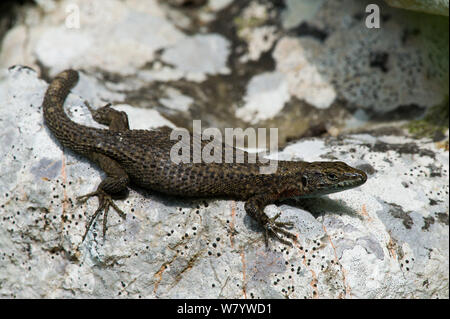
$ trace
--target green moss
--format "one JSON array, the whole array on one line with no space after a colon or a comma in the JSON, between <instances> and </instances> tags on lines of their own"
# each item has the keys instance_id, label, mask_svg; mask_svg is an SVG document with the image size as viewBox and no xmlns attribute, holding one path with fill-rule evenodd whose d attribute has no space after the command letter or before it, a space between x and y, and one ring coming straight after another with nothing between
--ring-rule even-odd
<instances>
[{"instance_id":1,"label":"green moss","mask_svg":"<svg viewBox=\"0 0 450 319\"><path fill-rule=\"evenodd\" d=\"M407 127L411 133L417 137L427 137L432 138L439 134L444 134L449 128L449 97L447 96L443 103L434 106L429 108L427 112L423 118L419 120L414 120L408 123Z\"/></svg>"},{"instance_id":2,"label":"green moss","mask_svg":"<svg viewBox=\"0 0 450 319\"><path fill-rule=\"evenodd\" d=\"M241 17L238 17L234 19L234 24L236 25L238 32L243 29L248 28L254 28L264 24L265 20L265 19L258 18L252 17L248 19L245 19Z\"/></svg>"}]
</instances>

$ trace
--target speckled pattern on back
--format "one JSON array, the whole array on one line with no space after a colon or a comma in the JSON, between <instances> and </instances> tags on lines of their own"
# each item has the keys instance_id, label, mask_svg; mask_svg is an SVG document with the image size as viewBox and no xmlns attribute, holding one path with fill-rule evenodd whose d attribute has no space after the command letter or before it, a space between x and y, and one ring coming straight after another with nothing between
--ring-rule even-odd
<instances>
[{"instance_id":1,"label":"speckled pattern on back","mask_svg":"<svg viewBox=\"0 0 450 319\"><path fill-rule=\"evenodd\" d=\"M283 229L291 226L290 223L276 222L277 217L269 218L264 212L264 207L276 200L299 196L312 197L340 191L363 184L367 178L365 173L342 162L323 162L279 161L275 172L270 174L261 174L260 167L268 164L248 163L248 152L244 155L245 163L183 163L175 164L170 157L170 151L176 141L169 139L172 129L165 127L153 130L129 130L127 115L106 106L95 111L91 110L96 121L110 126L108 130L83 126L70 120L63 110L63 104L70 90L78 82L78 72L73 70L66 70L57 75L50 85L44 97L43 106L45 123L63 146L67 147L97 163L108 176L98 187L97 191L87 195L99 197L100 205L94 217L103 209L106 214L110 205L118 211L110 196L125 190L130 182L143 188L158 191L163 193L188 197L226 197L246 201L245 210L264 227L267 240L269 233L285 244L291 244L277 234L282 234L294 240L297 236Z\"/></svg>"}]
</instances>

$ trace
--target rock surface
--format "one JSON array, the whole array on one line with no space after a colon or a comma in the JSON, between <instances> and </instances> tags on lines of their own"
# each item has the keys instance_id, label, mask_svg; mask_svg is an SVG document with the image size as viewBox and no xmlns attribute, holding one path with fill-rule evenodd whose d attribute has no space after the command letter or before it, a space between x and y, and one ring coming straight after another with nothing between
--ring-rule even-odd
<instances>
[{"instance_id":1,"label":"rock surface","mask_svg":"<svg viewBox=\"0 0 450 319\"><path fill-rule=\"evenodd\" d=\"M223 200L189 200L165 197L138 189L131 189L128 199L117 204L128 213L125 222L112 212L106 239L101 238L101 217L84 243L80 242L88 219L98 204L94 198L85 204L76 203L75 196L94 190L103 174L84 159L67 150L63 150L43 124L41 103L47 84L29 69L17 67L1 72L0 89L2 128L0 175L1 216L0 225L0 276L2 297L112 297L119 296L151 298L221 297L228 298L448 298L449 241L448 222L449 160L448 151L428 140L413 140L398 136L349 135L339 138L309 139L291 144L277 155L282 160L341 160L367 171L370 179L362 187L299 204L293 201L269 206L266 211L272 215L281 210L283 220L294 221L298 241L292 249L272 241L270 250L265 249L261 231L245 213L242 202ZM82 76L81 82L67 100L65 111L80 123L96 127L83 104L83 82L88 80ZM148 114L148 129L162 124L153 114ZM133 128L137 117L130 114L130 123Z\"/></svg>"}]
</instances>

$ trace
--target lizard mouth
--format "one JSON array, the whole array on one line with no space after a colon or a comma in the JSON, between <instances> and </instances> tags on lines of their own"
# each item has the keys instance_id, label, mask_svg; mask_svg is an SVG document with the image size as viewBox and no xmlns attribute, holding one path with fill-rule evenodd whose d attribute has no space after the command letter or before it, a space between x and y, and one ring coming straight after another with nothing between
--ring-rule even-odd
<instances>
[{"instance_id":1,"label":"lizard mouth","mask_svg":"<svg viewBox=\"0 0 450 319\"><path fill-rule=\"evenodd\" d=\"M345 190L351 188L357 187L363 184L366 181L358 180L359 181L353 180L355 181L346 181L340 182L340 183L335 186L337 187L335 187L337 191Z\"/></svg>"},{"instance_id":2,"label":"lizard mouth","mask_svg":"<svg viewBox=\"0 0 450 319\"><path fill-rule=\"evenodd\" d=\"M348 173L345 174L345 180L340 181L337 183L329 185L320 185L316 186L316 190L307 195L303 197L315 197L334 193L339 192L353 188L357 187L363 184L367 181L367 176L365 172L361 171L360 172Z\"/></svg>"},{"instance_id":3,"label":"lizard mouth","mask_svg":"<svg viewBox=\"0 0 450 319\"><path fill-rule=\"evenodd\" d=\"M367 180L367 175L366 173L362 171L358 171L358 172L344 174L344 175L347 179L340 183L343 183L343 186L347 185L351 185L358 186L364 184Z\"/></svg>"},{"instance_id":4,"label":"lizard mouth","mask_svg":"<svg viewBox=\"0 0 450 319\"><path fill-rule=\"evenodd\" d=\"M358 171L360 172L351 173L347 173L344 175L346 178L345 180L340 182L337 184L337 188L343 190L359 186L363 184L367 181L367 174L362 171Z\"/></svg>"}]
</instances>

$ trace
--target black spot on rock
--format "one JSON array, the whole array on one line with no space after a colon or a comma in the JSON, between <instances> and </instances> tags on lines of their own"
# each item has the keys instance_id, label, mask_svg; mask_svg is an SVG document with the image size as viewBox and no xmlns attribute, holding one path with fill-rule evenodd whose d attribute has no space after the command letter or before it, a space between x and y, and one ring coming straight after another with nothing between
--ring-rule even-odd
<instances>
[{"instance_id":1,"label":"black spot on rock","mask_svg":"<svg viewBox=\"0 0 450 319\"><path fill-rule=\"evenodd\" d=\"M430 225L434 224L435 220L432 216L430 216L422 218L424 219L424 226L422 226L422 230L429 230Z\"/></svg>"},{"instance_id":2,"label":"black spot on rock","mask_svg":"<svg viewBox=\"0 0 450 319\"><path fill-rule=\"evenodd\" d=\"M306 22L304 22L299 25L291 30L295 34L300 37L305 36L309 36L319 40L322 42L328 37L328 33L327 32L316 27Z\"/></svg>"},{"instance_id":3,"label":"black spot on rock","mask_svg":"<svg viewBox=\"0 0 450 319\"><path fill-rule=\"evenodd\" d=\"M390 207L391 205L391 210L390 208L389 212L393 217L398 218L403 220L403 224L407 229L411 229L412 225L414 224L413 220L409 214L408 212L403 211L402 207L398 205L393 203L389 203Z\"/></svg>"},{"instance_id":4,"label":"black spot on rock","mask_svg":"<svg viewBox=\"0 0 450 319\"><path fill-rule=\"evenodd\" d=\"M375 68L379 68L382 72L386 73L388 71L387 64L389 56L390 55L386 52L371 52L370 55L370 67Z\"/></svg>"}]
</instances>

